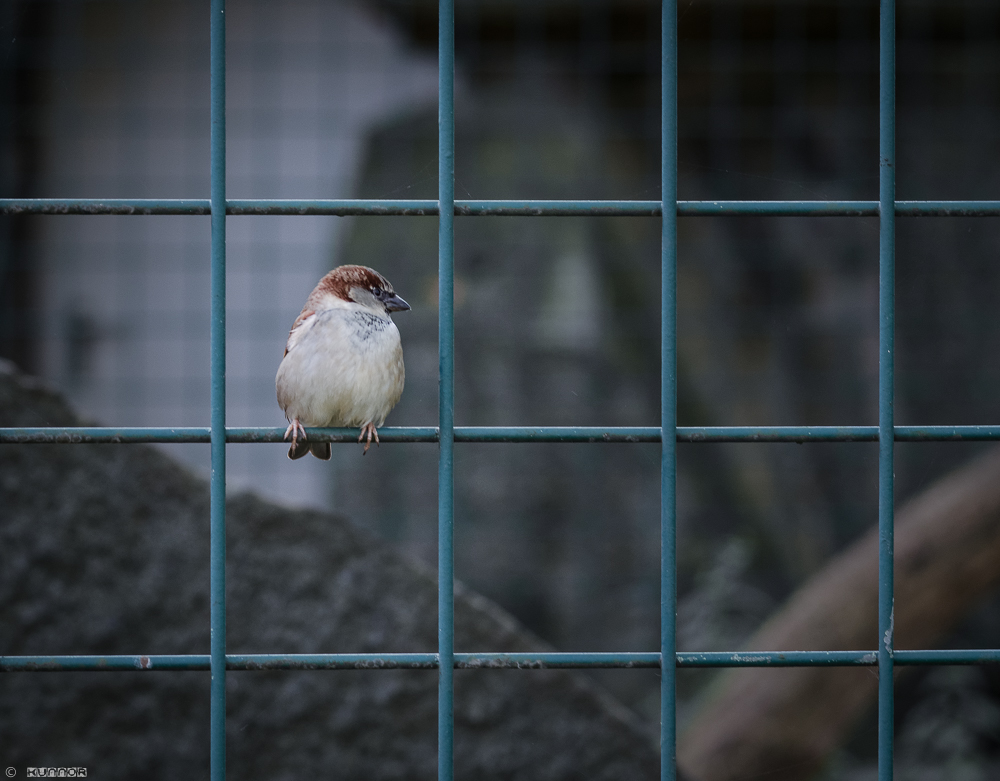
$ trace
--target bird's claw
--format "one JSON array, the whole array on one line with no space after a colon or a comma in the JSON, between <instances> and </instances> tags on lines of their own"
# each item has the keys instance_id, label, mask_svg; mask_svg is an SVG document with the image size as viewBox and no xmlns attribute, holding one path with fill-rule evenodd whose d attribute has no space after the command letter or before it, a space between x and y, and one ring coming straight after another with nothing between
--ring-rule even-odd
<instances>
[{"instance_id":1,"label":"bird's claw","mask_svg":"<svg viewBox=\"0 0 1000 781\"><path fill-rule=\"evenodd\" d=\"M363 456L367 453L371 443L373 436L377 446L380 444L376 426L372 423L368 423L362 426L358 441L359 443L367 437L363 451Z\"/></svg>"},{"instance_id":2,"label":"bird's claw","mask_svg":"<svg viewBox=\"0 0 1000 781\"><path fill-rule=\"evenodd\" d=\"M297 444L299 436L300 434L303 440L307 439L305 428L302 425L297 418L290 422L283 437L286 442L291 435L292 446L293 450Z\"/></svg>"}]
</instances>

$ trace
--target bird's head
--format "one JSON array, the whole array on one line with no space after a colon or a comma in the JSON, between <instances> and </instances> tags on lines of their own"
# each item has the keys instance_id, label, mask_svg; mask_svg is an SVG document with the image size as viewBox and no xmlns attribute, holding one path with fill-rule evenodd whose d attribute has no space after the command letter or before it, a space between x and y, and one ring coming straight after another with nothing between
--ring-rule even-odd
<instances>
[{"instance_id":1,"label":"bird's head","mask_svg":"<svg viewBox=\"0 0 1000 781\"><path fill-rule=\"evenodd\" d=\"M345 265L334 269L323 278L317 287L317 292L334 296L344 301L352 302L379 314L410 310L409 304L395 293L391 283L373 269L357 265Z\"/></svg>"}]
</instances>

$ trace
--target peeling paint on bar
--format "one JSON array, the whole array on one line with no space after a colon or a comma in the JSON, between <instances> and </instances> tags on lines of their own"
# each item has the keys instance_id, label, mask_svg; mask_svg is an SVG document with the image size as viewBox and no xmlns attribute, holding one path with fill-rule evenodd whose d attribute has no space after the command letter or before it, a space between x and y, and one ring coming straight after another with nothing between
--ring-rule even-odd
<instances>
[{"instance_id":1,"label":"peeling paint on bar","mask_svg":"<svg viewBox=\"0 0 1000 781\"><path fill-rule=\"evenodd\" d=\"M153 428L139 427L75 427L69 428L49 427L23 428L0 428L0 444L117 444L167 442L172 443L210 443L210 429L206 427ZM597 443L660 443L661 427L469 427L455 426L455 442L478 443L500 442ZM878 429L874 426L759 427L749 426L724 427L677 427L678 443L737 443L878 442ZM896 442L963 441L1000 441L1000 426L895 426ZM281 427L231 428L226 429L226 442L239 444L283 442L285 429ZM438 429L433 427L384 427L379 431L381 442L433 443L438 441ZM308 428L309 437L319 442L357 444L357 430L341 428Z\"/></svg>"},{"instance_id":2,"label":"peeling paint on bar","mask_svg":"<svg viewBox=\"0 0 1000 781\"><path fill-rule=\"evenodd\" d=\"M225 214L232 216L438 216L437 200L320 199L228 199ZM484 216L557 217L564 216L661 217L661 201L596 200L463 200L455 202L454 214L461 217ZM44 198L40 199L0 199L0 213L12 214L81 215L210 215L211 209L209 199L106 199ZM743 215L789 217L877 217L879 212L878 201L677 201L678 217ZM895 214L902 217L1000 217L1000 200L961 201L895 201Z\"/></svg>"},{"instance_id":3,"label":"peeling paint on bar","mask_svg":"<svg viewBox=\"0 0 1000 781\"><path fill-rule=\"evenodd\" d=\"M286 670L362 670L385 669L436 669L438 665L437 656L431 653L421 654L398 653L394 654L297 654L287 655L273 654L251 655L227 655L227 669L234 671Z\"/></svg>"},{"instance_id":4,"label":"peeling paint on bar","mask_svg":"<svg viewBox=\"0 0 1000 781\"><path fill-rule=\"evenodd\" d=\"M39 214L58 215L62 214L107 215L210 215L210 201L206 199L67 199L44 198L42 199L0 199L0 213L15 214Z\"/></svg>"},{"instance_id":5,"label":"peeling paint on bar","mask_svg":"<svg viewBox=\"0 0 1000 781\"><path fill-rule=\"evenodd\" d=\"M227 671L293 670L438 669L438 656L434 653L371 653L367 654L227 654ZM206 671L210 669L209 654L185 655L56 655L0 657L0 672L130 671L145 672L180 671ZM531 669L660 668L659 652L523 652L513 653L478 652L455 654L455 669ZM875 666L878 662L877 651L852 651L696 652L677 652L676 665L683 668L728 667L756 667ZM956 650L894 650L894 662L900 666L1000 664L1000 649L960 649Z\"/></svg>"}]
</instances>

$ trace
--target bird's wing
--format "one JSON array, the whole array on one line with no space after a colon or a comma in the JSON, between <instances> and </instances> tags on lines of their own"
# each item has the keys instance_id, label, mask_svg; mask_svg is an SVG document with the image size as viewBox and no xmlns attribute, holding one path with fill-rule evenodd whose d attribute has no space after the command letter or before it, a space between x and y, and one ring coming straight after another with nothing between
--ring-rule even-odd
<instances>
[{"instance_id":1,"label":"bird's wing","mask_svg":"<svg viewBox=\"0 0 1000 781\"><path fill-rule=\"evenodd\" d=\"M286 345L283 356L287 355L297 342L302 332L302 327L315 315L315 311L305 307L293 324Z\"/></svg>"}]
</instances>

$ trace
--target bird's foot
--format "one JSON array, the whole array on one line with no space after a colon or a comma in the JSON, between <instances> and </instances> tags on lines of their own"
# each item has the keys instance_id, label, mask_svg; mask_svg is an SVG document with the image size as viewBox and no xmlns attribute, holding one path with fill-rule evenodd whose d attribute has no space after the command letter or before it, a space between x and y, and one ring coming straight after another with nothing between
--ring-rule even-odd
<instances>
[{"instance_id":1,"label":"bird's foot","mask_svg":"<svg viewBox=\"0 0 1000 781\"><path fill-rule=\"evenodd\" d=\"M363 450L363 455L365 455L369 449L373 436L377 446L379 443L379 439L376 427L373 423L370 422L361 427L361 431L358 440L359 443L366 438L365 446Z\"/></svg>"},{"instance_id":2,"label":"bird's foot","mask_svg":"<svg viewBox=\"0 0 1000 781\"><path fill-rule=\"evenodd\" d=\"M300 434L303 440L307 439L305 428L302 425L296 417L291 422L287 428L283 438L286 442L291 436L292 446L292 450L297 449L296 448Z\"/></svg>"}]
</instances>

